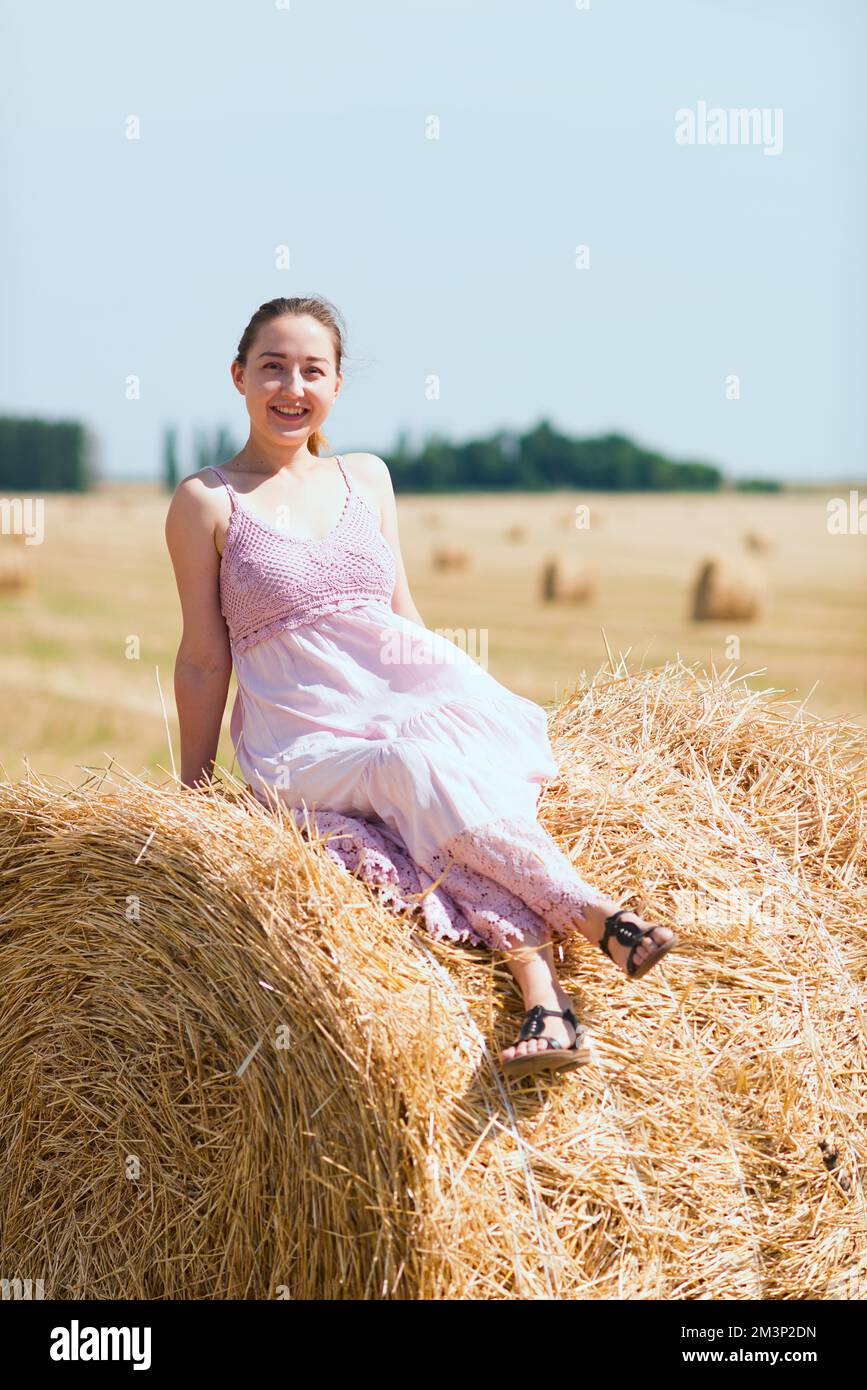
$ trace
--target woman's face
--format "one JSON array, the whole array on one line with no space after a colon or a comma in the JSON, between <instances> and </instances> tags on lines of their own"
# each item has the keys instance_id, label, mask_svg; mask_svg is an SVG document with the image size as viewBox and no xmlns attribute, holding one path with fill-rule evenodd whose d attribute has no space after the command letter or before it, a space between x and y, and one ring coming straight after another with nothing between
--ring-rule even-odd
<instances>
[{"instance_id":1,"label":"woman's face","mask_svg":"<svg viewBox=\"0 0 867 1390\"><path fill-rule=\"evenodd\" d=\"M325 325L308 315L286 315L270 321L263 326L248 353L246 368L232 362L233 380L245 398L253 430L273 439L300 444L322 426L339 392L343 373L336 373L332 335ZM301 408L301 415L280 413L278 406L284 410Z\"/></svg>"}]
</instances>

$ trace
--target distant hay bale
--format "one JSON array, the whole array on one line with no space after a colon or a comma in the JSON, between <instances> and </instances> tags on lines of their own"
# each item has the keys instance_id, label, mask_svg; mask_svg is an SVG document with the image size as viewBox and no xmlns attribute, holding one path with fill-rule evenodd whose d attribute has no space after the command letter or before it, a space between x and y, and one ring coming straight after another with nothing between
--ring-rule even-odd
<instances>
[{"instance_id":1,"label":"distant hay bale","mask_svg":"<svg viewBox=\"0 0 867 1390\"><path fill-rule=\"evenodd\" d=\"M734 562L713 556L703 562L695 579L692 594L692 619L698 621L752 621L761 613L764 596L764 581L757 571L740 561Z\"/></svg>"},{"instance_id":2,"label":"distant hay bale","mask_svg":"<svg viewBox=\"0 0 867 1390\"><path fill-rule=\"evenodd\" d=\"M683 945L636 988L577 933L564 941L560 975L580 1017L591 1021L599 1062L570 1074L505 1083L491 1058L516 1035L523 1008L505 968L491 969L487 950L434 941L408 916L396 917L359 881L251 799L126 781L64 789L38 781L0 784L0 1039L4 1154L0 1174L4 1277L42 1277L46 1299L313 1299L862 1300L867 1292L860 1182L864 1168L867 1059L861 998L867 894L867 732L811 716L733 679L678 666L628 673L622 665L578 682L548 723L559 772L541 803L542 822L588 880L651 919L678 927Z\"/></svg>"},{"instance_id":3,"label":"distant hay bale","mask_svg":"<svg viewBox=\"0 0 867 1390\"><path fill-rule=\"evenodd\" d=\"M770 554L774 548L774 542L768 534L751 528L744 534L743 541L745 547L748 551L760 555Z\"/></svg>"},{"instance_id":4,"label":"distant hay bale","mask_svg":"<svg viewBox=\"0 0 867 1390\"><path fill-rule=\"evenodd\" d=\"M442 517L440 513L435 511L428 511L423 515L422 519L425 525L432 528L438 528L442 523Z\"/></svg>"},{"instance_id":5,"label":"distant hay bale","mask_svg":"<svg viewBox=\"0 0 867 1390\"><path fill-rule=\"evenodd\" d=\"M438 547L434 550L432 558L433 567L438 570L462 570L472 567L472 555L466 548L451 544Z\"/></svg>"},{"instance_id":6,"label":"distant hay bale","mask_svg":"<svg viewBox=\"0 0 867 1390\"><path fill-rule=\"evenodd\" d=\"M13 594L28 592L33 586L33 575L30 556L27 548L20 543L20 538L3 537L0 541L0 593Z\"/></svg>"},{"instance_id":7,"label":"distant hay bale","mask_svg":"<svg viewBox=\"0 0 867 1390\"><path fill-rule=\"evenodd\" d=\"M520 542L526 539L528 534L528 528L522 524L513 524L506 529L505 538L514 543Z\"/></svg>"},{"instance_id":8,"label":"distant hay bale","mask_svg":"<svg viewBox=\"0 0 867 1390\"><path fill-rule=\"evenodd\" d=\"M543 564L541 576L541 597L545 603L580 603L588 601L593 597L595 587L593 577L585 562L571 555L549 557Z\"/></svg>"}]
</instances>

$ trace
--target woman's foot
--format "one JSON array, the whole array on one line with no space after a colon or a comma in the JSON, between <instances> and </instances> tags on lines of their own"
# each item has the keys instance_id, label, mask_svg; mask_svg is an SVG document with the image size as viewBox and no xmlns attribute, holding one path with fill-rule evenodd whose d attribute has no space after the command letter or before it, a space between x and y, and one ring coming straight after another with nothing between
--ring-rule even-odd
<instances>
[{"instance_id":1,"label":"woman's foot","mask_svg":"<svg viewBox=\"0 0 867 1390\"><path fill-rule=\"evenodd\" d=\"M505 953L506 962L519 986L524 1003L525 1015L518 1033L533 1031L534 1036L518 1037L500 1052L500 1061L506 1075L511 1077L585 1064L596 1060L588 1029L574 1018L556 1016L571 1010L571 1000L558 979L554 963L552 942L548 941L513 948ZM576 1048L570 1048L576 1037L576 1023L578 1035ZM549 1039L557 1046L549 1046L545 1039ZM547 1014L541 1010L556 1011Z\"/></svg>"},{"instance_id":2,"label":"woman's foot","mask_svg":"<svg viewBox=\"0 0 867 1390\"><path fill-rule=\"evenodd\" d=\"M556 1015L571 1009L571 1001L567 995L556 996L546 992L538 997L531 995L525 999L525 1009L529 1011L539 1004L546 1010L556 1011L554 1016L546 1015L541 1017L542 1029L538 1035L509 1045L499 1053L501 1062L506 1063L523 1056L552 1050L545 1039L549 1038L559 1047L571 1048L576 1036L576 1028L568 1019ZM589 1037L580 1022L577 1030Z\"/></svg>"},{"instance_id":3,"label":"woman's foot","mask_svg":"<svg viewBox=\"0 0 867 1390\"><path fill-rule=\"evenodd\" d=\"M585 909L585 921L578 924L583 934L596 945L601 945L607 919L616 913L619 923L636 927L645 933L635 945L618 939L616 926L609 931L606 946L611 959L625 973L637 976L650 957L654 956L665 943L677 940L675 933L670 929L659 924L647 922L631 910L620 911L613 902L589 906ZM628 967L631 959L631 973Z\"/></svg>"}]
</instances>

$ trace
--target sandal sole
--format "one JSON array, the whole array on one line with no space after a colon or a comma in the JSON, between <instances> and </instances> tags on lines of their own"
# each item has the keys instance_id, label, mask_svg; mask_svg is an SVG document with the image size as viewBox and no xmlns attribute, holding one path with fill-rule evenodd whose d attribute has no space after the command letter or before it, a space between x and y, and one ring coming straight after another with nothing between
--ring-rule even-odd
<instances>
[{"instance_id":1,"label":"sandal sole","mask_svg":"<svg viewBox=\"0 0 867 1390\"><path fill-rule=\"evenodd\" d=\"M550 1071L571 1070L594 1062L597 1058L592 1048L582 1046L576 1050L556 1049L548 1049L543 1052L527 1054L500 1065L506 1076L517 1078L526 1075Z\"/></svg>"},{"instance_id":2,"label":"sandal sole","mask_svg":"<svg viewBox=\"0 0 867 1390\"><path fill-rule=\"evenodd\" d=\"M640 979L651 969L671 950L679 944L679 938L675 933L668 941L664 943L645 960L631 976L626 971L622 971L632 982Z\"/></svg>"}]
</instances>

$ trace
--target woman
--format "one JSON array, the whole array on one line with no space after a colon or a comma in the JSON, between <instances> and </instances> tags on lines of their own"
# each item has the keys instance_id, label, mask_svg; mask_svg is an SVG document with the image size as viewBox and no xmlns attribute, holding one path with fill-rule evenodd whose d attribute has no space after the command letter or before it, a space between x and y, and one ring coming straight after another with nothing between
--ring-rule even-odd
<instances>
[{"instance_id":1,"label":"woman","mask_svg":"<svg viewBox=\"0 0 867 1390\"><path fill-rule=\"evenodd\" d=\"M240 769L257 798L294 809L350 813L385 825L417 866L442 882L473 928L473 939L503 953L524 997L526 1013L518 1038L500 1056L510 1075L582 1064L593 1056L554 968L551 934L579 931L636 980L678 942L671 930L647 924L583 882L535 815L540 788L556 771L543 708L501 686L455 644L427 630L410 594L400 548L394 495L387 466L379 457L363 453L321 458L322 426L341 388L344 338L336 309L320 297L269 300L254 314L241 339L231 374L250 415L249 439L236 457L219 469L201 469L177 486L165 527L184 617L175 675L184 786L202 785L212 776L233 662L239 684L230 727Z\"/></svg>"}]
</instances>

